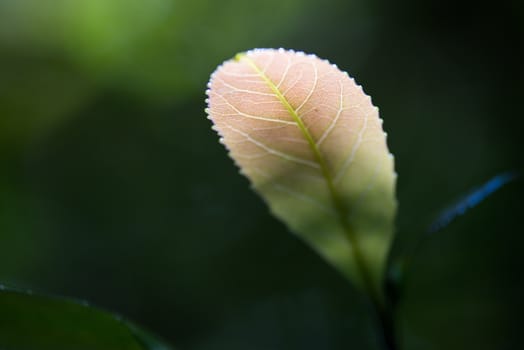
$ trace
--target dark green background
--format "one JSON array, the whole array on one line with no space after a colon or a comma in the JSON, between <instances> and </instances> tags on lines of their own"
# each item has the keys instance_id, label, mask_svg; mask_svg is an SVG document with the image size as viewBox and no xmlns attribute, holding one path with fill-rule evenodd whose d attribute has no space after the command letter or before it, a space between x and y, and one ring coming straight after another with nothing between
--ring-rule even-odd
<instances>
[{"instance_id":1,"label":"dark green background","mask_svg":"<svg viewBox=\"0 0 524 350\"><path fill-rule=\"evenodd\" d=\"M367 300L268 213L266 206L250 189L225 152L204 113L204 93L209 75L220 62L253 47L283 47L306 51L331 60L355 78L380 108L391 151L395 154L398 183L399 212L394 256L398 256L446 205L501 171L522 169L522 109L524 73L524 10L521 1L502 0L492 3L450 1L306 0L277 1L87 0L1 0L0 9L0 283L83 299L133 319L183 349L378 349ZM523 278L522 182L510 184L442 232L430 238L416 256L407 277L398 313L404 349L514 349L522 346Z\"/></svg>"}]
</instances>

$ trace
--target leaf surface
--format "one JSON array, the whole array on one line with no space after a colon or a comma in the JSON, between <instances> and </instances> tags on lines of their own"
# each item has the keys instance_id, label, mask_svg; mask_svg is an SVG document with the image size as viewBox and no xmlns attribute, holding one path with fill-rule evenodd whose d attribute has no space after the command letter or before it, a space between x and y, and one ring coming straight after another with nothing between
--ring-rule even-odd
<instances>
[{"instance_id":1,"label":"leaf surface","mask_svg":"<svg viewBox=\"0 0 524 350\"><path fill-rule=\"evenodd\" d=\"M385 264L393 232L393 221L396 210L394 191L396 178L393 157L388 150L377 108L372 105L371 100L349 76L330 63L315 56L281 49L258 49L239 54L223 64L213 73L209 84L207 112L229 153L244 175L248 177L256 191L265 199L272 212L359 287L376 298L381 298L381 286Z\"/></svg>"},{"instance_id":2,"label":"leaf surface","mask_svg":"<svg viewBox=\"0 0 524 350\"><path fill-rule=\"evenodd\" d=\"M68 299L38 295L5 288L0 285L0 349L19 350L73 350L105 350L169 350L170 348L159 341L153 336L129 322L109 313L76 301Z\"/></svg>"}]
</instances>

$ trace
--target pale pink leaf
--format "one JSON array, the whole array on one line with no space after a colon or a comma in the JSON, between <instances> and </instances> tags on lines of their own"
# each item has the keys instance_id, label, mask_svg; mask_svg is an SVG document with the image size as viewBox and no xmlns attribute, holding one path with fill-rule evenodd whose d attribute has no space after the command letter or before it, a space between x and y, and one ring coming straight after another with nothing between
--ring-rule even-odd
<instances>
[{"instance_id":1,"label":"pale pink leaf","mask_svg":"<svg viewBox=\"0 0 524 350\"><path fill-rule=\"evenodd\" d=\"M256 191L265 199L272 212L359 287L381 299L381 286L386 260L392 237L396 203L394 192L396 178L393 157L388 150L378 110L356 82L335 66L314 56L292 51L268 49L256 49L236 56L219 67L212 75L209 83L207 112L229 153L244 175L248 177Z\"/></svg>"}]
</instances>

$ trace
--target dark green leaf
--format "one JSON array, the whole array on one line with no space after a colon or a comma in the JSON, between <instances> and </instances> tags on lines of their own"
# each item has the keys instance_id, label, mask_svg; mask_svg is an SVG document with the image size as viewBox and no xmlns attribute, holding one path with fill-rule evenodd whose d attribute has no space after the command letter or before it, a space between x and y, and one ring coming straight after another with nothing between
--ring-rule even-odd
<instances>
[{"instance_id":1,"label":"dark green leaf","mask_svg":"<svg viewBox=\"0 0 524 350\"><path fill-rule=\"evenodd\" d=\"M3 288L0 292L0 350L44 350L48 349L59 350L63 349L88 350L166 350L171 349L162 344L146 332L117 316L75 300L40 295Z\"/></svg>"}]
</instances>

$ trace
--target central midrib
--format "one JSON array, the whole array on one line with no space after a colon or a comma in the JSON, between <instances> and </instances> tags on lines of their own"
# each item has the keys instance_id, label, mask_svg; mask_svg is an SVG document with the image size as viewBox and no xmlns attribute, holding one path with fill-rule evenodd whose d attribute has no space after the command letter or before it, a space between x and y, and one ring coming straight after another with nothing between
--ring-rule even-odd
<instances>
[{"instance_id":1,"label":"central midrib","mask_svg":"<svg viewBox=\"0 0 524 350\"><path fill-rule=\"evenodd\" d=\"M296 111L279 89L267 75L257 66L255 62L244 54L240 54L236 56L236 61L244 60L251 67L252 67L261 78L276 95L279 100L284 106L289 113L307 141L310 147L316 161L319 165L323 176L325 180L333 203L352 250L360 277L365 287L372 298L376 300L380 300L379 294L373 286L371 278L359 247L357 238L347 218L347 208L336 191L332 177L326 162L319 149L315 141Z\"/></svg>"}]
</instances>

